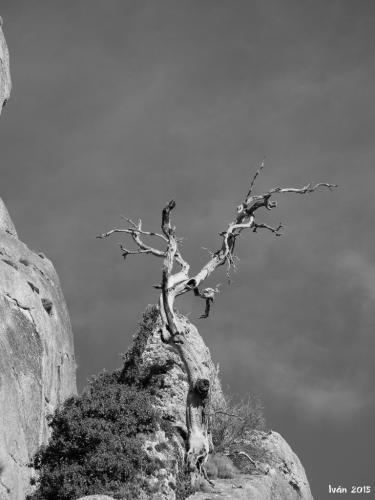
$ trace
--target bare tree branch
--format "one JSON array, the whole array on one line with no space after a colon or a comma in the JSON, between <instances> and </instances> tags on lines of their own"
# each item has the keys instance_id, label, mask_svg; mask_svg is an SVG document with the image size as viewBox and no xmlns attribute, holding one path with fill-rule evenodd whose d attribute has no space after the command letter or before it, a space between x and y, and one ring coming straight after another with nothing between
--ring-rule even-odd
<instances>
[{"instance_id":1,"label":"bare tree branch","mask_svg":"<svg viewBox=\"0 0 375 500\"><path fill-rule=\"evenodd\" d=\"M322 183L313 184L311 183L301 188L273 188L263 195L252 196L248 194L246 201L237 208L237 215L234 221L229 224L227 230L221 233L223 239L221 248L213 254L212 258L208 261L194 277L189 280L190 287L185 288L179 294L184 293L200 285L203 281L209 277L216 268L227 262L229 267L233 266L233 253L236 239L244 229L253 229L263 228L269 230L278 236L280 235L281 223L278 228L273 228L265 224L257 224L255 221L255 212L261 208L265 208L271 210L277 206L276 201L271 200L272 195L277 194L291 193L302 194L311 193L321 187L326 187L331 191L338 186L336 184ZM250 194L256 178L263 167L263 162L251 183Z\"/></svg>"},{"instance_id":2,"label":"bare tree branch","mask_svg":"<svg viewBox=\"0 0 375 500\"><path fill-rule=\"evenodd\" d=\"M283 232L282 234L280 231L283 227L284 226L280 223L278 227L276 228L273 227L263 223L255 223L253 228L253 232L257 232L258 229L266 229L270 231L276 235L274 236L282 236Z\"/></svg>"},{"instance_id":3,"label":"bare tree branch","mask_svg":"<svg viewBox=\"0 0 375 500\"><path fill-rule=\"evenodd\" d=\"M168 243L168 239L163 235L162 234L151 231L146 231L142 230L142 222L140 218L138 224L134 223L131 219L123 216L120 217L125 220L133 226L129 230L136 232L143 235L150 236L154 236L159 238Z\"/></svg>"},{"instance_id":4,"label":"bare tree branch","mask_svg":"<svg viewBox=\"0 0 375 500\"><path fill-rule=\"evenodd\" d=\"M97 239L101 239L106 238L116 233L126 233L130 234L131 232L131 230L127 229L120 229L116 228L96 236Z\"/></svg>"},{"instance_id":5,"label":"bare tree branch","mask_svg":"<svg viewBox=\"0 0 375 500\"><path fill-rule=\"evenodd\" d=\"M246 420L245 418L235 414L229 413L225 411L220 410L216 410L210 415L222 414L226 416L237 418L244 421L245 420Z\"/></svg>"},{"instance_id":6,"label":"bare tree branch","mask_svg":"<svg viewBox=\"0 0 375 500\"><path fill-rule=\"evenodd\" d=\"M194 295L199 297L205 300L205 311L200 317L200 319L208 318L209 316L211 305L214 301L215 295L220 292L220 284L219 284L214 288L206 288L200 291L198 287L194 288Z\"/></svg>"},{"instance_id":7,"label":"bare tree branch","mask_svg":"<svg viewBox=\"0 0 375 500\"><path fill-rule=\"evenodd\" d=\"M135 251L132 251L127 249L121 244L120 243L120 247L122 251L122 255L124 259L129 255L144 254L150 254L155 255L152 250L153 249L139 249Z\"/></svg>"},{"instance_id":8,"label":"bare tree branch","mask_svg":"<svg viewBox=\"0 0 375 500\"><path fill-rule=\"evenodd\" d=\"M140 251L129 251L125 249L126 255L131 254L141 254L139 253L151 254L155 256L165 258L166 252L152 247L148 245L146 245L140 237L140 234L146 234L152 236L158 236L162 238L166 241L168 240L165 237L156 233L154 234L147 232L142 231L139 227L131 227L133 228L123 229L116 228L104 233L97 236L98 239L101 239L109 237L117 233L125 233L130 235L138 247ZM135 223L131 221L132 225ZM141 226L141 221L139 223ZM130 220L127 221L130 222Z\"/></svg>"},{"instance_id":9,"label":"bare tree branch","mask_svg":"<svg viewBox=\"0 0 375 500\"><path fill-rule=\"evenodd\" d=\"M137 228L138 228L138 227L141 223L141 219L139 219L138 225L131 219L125 216L120 216L123 220L127 221L132 227Z\"/></svg>"},{"instance_id":10,"label":"bare tree branch","mask_svg":"<svg viewBox=\"0 0 375 500\"><path fill-rule=\"evenodd\" d=\"M256 232L260 229L266 229L277 236L281 235L282 224L276 227L256 222L257 211L262 208L270 211L278 205L271 197L277 194L291 193L302 194L311 193L323 186L331 191L336 185L326 183L308 184L300 188L273 188L261 196L252 194L256 180L264 166L263 161L252 179L245 201L237 207L237 212L233 220L228 225L226 230L220 233L222 239L220 248L214 252L208 251L211 257L196 274L191 277L189 264L183 257L179 248L182 238L177 238L175 229L171 223L171 213L177 204L172 200L163 208L161 226L162 234L143 230L141 219L137 223L125 217L130 226L126 229L115 228L97 237L105 238L117 233L124 233L130 235L136 246L137 250L129 250L122 245L123 258L135 254L150 254L163 258L162 277L161 283L153 286L161 291L159 298L159 306L161 321L161 337L164 342L168 343L176 350L184 364L188 376L189 386L186 408L186 425L188 430L187 461L192 470L202 473L209 451L208 420L210 405L209 397L210 387L210 374L204 364L197 363L197 357L193 347L189 342L188 330L174 310L174 302L177 297L190 291L205 301L205 312L199 317L208 318L216 295L219 291L219 285L214 288L209 287L201 289L202 283L220 266L227 264L229 276L231 269L235 269L235 248L237 239L246 229ZM166 243L166 250L159 250L145 243L141 237L158 237ZM174 273L174 263L181 268ZM247 455L243 453L252 463L256 463ZM229 416L241 418L240 416L226 414Z\"/></svg>"},{"instance_id":11,"label":"bare tree branch","mask_svg":"<svg viewBox=\"0 0 375 500\"><path fill-rule=\"evenodd\" d=\"M252 458L246 453L242 451L237 451L236 454L238 455L245 456L252 464L253 465L256 467L257 467L257 465L254 459Z\"/></svg>"},{"instance_id":12,"label":"bare tree branch","mask_svg":"<svg viewBox=\"0 0 375 500\"><path fill-rule=\"evenodd\" d=\"M245 202L248 200L251 194L256 180L259 175L264 167L265 160L263 158L262 164L261 162L260 166L253 177L252 182L251 180L250 188L245 198Z\"/></svg>"},{"instance_id":13,"label":"bare tree branch","mask_svg":"<svg viewBox=\"0 0 375 500\"><path fill-rule=\"evenodd\" d=\"M278 204L270 199L273 194L279 194L290 193L301 194L312 193L320 187L326 187L331 191L338 186L336 184L322 183L314 184L310 183L301 188L281 188L279 187L273 188L263 195L251 196L241 205L238 208L237 222L242 222L243 218L249 217L255 213L255 211L263 207L269 210L276 207Z\"/></svg>"},{"instance_id":14,"label":"bare tree branch","mask_svg":"<svg viewBox=\"0 0 375 500\"><path fill-rule=\"evenodd\" d=\"M302 194L311 193L313 192L320 187L325 187L332 191L333 189L338 187L338 185L336 184L322 183L318 183L314 185L313 183L310 183L305 186L301 188L274 188L268 192L272 193L270 194L277 193L293 193Z\"/></svg>"},{"instance_id":15,"label":"bare tree branch","mask_svg":"<svg viewBox=\"0 0 375 500\"><path fill-rule=\"evenodd\" d=\"M172 199L163 209L161 226L163 234L143 230L141 220L136 223L131 218L122 217L132 226L127 229L116 228L97 237L104 238L116 233L125 233L130 235L137 246L139 251L130 251L123 248L123 256L139 253L151 254L165 259L163 274L167 288L165 290L168 296L169 289L173 289L174 298L195 289L220 266L227 263L228 267L227 274L229 276L231 268L235 268L234 251L236 240L243 230L252 229L255 233L259 229L267 229L277 236L281 235L282 224L275 228L265 223L256 223L255 218L255 212L261 208L271 210L277 206L276 202L270 199L274 195L288 193L302 194L311 193L321 187L325 187L331 190L338 186L327 183L308 184L300 188L273 188L263 195L251 195L256 180L264 167L264 160L251 180L245 202L238 207L236 217L220 235L222 236L222 244L220 249L215 252L210 252L210 259L194 277L189 277L190 267L187 261L183 258L179 249L174 227L171 226L170 215L176 204ZM163 251L150 246L142 240L140 236L155 236L167 243L167 250ZM211 299L206 298L206 309L202 317L209 317ZM180 265L181 270L173 275L173 266L175 260Z\"/></svg>"},{"instance_id":16,"label":"bare tree branch","mask_svg":"<svg viewBox=\"0 0 375 500\"><path fill-rule=\"evenodd\" d=\"M172 231L174 231L170 223L170 212L175 208L176 204L174 200L171 200L166 206L163 210L162 215L162 230L166 237L169 239Z\"/></svg>"},{"instance_id":17,"label":"bare tree branch","mask_svg":"<svg viewBox=\"0 0 375 500\"><path fill-rule=\"evenodd\" d=\"M136 244L141 250L145 250L145 253L149 253L159 257L165 257L166 251L162 251L145 244L141 239L139 233L134 230L130 233L133 240Z\"/></svg>"},{"instance_id":18,"label":"bare tree branch","mask_svg":"<svg viewBox=\"0 0 375 500\"><path fill-rule=\"evenodd\" d=\"M163 232L168 239L168 246L163 265L162 274L162 300L161 304L163 313L162 312L163 325L172 337L176 336L178 333L173 311L173 303L174 297L169 293L169 279L172 273L174 260L177 250L177 242L175 236L175 232L170 223L170 212L175 208L175 201L171 200L162 211L162 223L161 225Z\"/></svg>"}]
</instances>

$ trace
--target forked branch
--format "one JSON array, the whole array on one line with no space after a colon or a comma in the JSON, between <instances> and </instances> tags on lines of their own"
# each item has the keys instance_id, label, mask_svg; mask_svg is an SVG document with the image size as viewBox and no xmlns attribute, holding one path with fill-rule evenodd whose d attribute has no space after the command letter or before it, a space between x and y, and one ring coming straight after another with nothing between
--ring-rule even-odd
<instances>
[{"instance_id":1,"label":"forked branch","mask_svg":"<svg viewBox=\"0 0 375 500\"><path fill-rule=\"evenodd\" d=\"M151 232L147 232L142 230L142 223L139 219L138 227L131 219L126 219L131 225L131 227L124 229L116 228L109 231L101 234L96 237L99 239L101 239L109 237L115 234L122 233L129 234L132 238L136 245L138 250L134 251L128 250L121 245L120 246L123 252L123 256L145 253L146 254L151 254L155 256L164 258L167 252L155 248L148 245L142 240L140 235L155 236L162 239L166 242L169 241L164 236L157 233Z\"/></svg>"},{"instance_id":2,"label":"forked branch","mask_svg":"<svg viewBox=\"0 0 375 500\"><path fill-rule=\"evenodd\" d=\"M327 183L310 183L300 188L284 187L275 187L261 195L252 195L255 182L264 167L264 160L251 180L249 189L246 194L245 199L237 208L237 213L226 229L219 234L222 238L221 247L215 251L209 251L211 257L202 268L194 275L190 276L190 267L188 263L182 256L179 246L179 241L175 234L175 229L171 223L171 213L177 204L172 199L164 208L162 212L161 233L143 230L141 220L136 223L131 219L123 217L129 224L129 228L115 228L98 236L98 238L105 238L117 233L124 233L130 235L136 246L136 250L129 250L121 245L124 259L129 255L140 254L150 254L164 259L163 265L160 303L163 307L165 327L170 334L177 335L172 323L174 298L193 290L195 295L205 300L206 304L204 314L200 317L207 318L217 289L207 288L201 291L199 287L216 269L226 263L229 271L234 265L236 240L244 230L249 229L255 232L261 229L267 230L276 236L281 236L282 223L275 227L265 223L256 221L256 215L260 209L272 210L277 207L277 202L272 198L276 195L289 193L300 194L307 194L315 192L318 188L326 188L331 191L338 185ZM156 237L166 243L166 249L162 250L146 244L142 237ZM180 271L173 272L174 262L179 265Z\"/></svg>"},{"instance_id":3,"label":"forked branch","mask_svg":"<svg viewBox=\"0 0 375 500\"><path fill-rule=\"evenodd\" d=\"M115 228L97 237L106 238L119 233L129 234L135 244L136 250L130 250L121 245L124 258L134 254L149 254L163 258L161 285L154 286L160 290L159 305L161 321L161 339L175 349L185 366L189 382L189 389L187 397L186 424L188 432L187 445L187 462L191 470L198 474L204 474L204 464L207 459L209 450L208 421L210 400L210 374L206 365L197 363L197 357L193 347L189 342L189 332L179 320L174 309L174 302L177 297L191 291L198 297L205 301L205 310L200 318L207 318L216 294L219 293L219 285L214 288L201 288L202 283L220 266L227 263L229 271L234 265L236 257L234 253L237 238L246 230L256 232L261 229L267 230L276 236L281 236L282 224L274 227L262 222L258 222L256 218L259 209L273 210L278 204L271 198L275 195L289 193L304 194L311 193L322 187L332 190L336 185L326 183L308 184L300 188L273 188L262 195L252 195L255 183L264 165L264 161L252 179L244 201L238 206L236 215L220 235L222 239L220 249L210 253L210 258L195 275L190 276L190 266L182 256L179 244L181 240L176 237L176 232L171 222L171 213L176 205L174 200L170 201L162 211L161 233L143 231L141 219L138 223L126 218L129 228ZM146 243L142 237L155 238L162 241L166 248L162 250ZM174 271L174 263L179 265L179 270ZM252 462L251 457L246 456Z\"/></svg>"}]
</instances>

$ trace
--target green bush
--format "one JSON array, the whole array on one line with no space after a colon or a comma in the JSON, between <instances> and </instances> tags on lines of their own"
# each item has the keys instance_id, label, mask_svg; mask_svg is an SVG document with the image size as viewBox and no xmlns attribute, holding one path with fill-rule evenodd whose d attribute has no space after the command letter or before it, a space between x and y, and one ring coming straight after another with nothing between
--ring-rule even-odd
<instances>
[{"instance_id":1,"label":"green bush","mask_svg":"<svg viewBox=\"0 0 375 500\"><path fill-rule=\"evenodd\" d=\"M140 380L139 367L141 363L141 359L149 337L153 334L156 323L159 317L159 310L157 306L153 305L148 305L144 313L137 332L134 338L132 346L129 350L123 357L124 365L120 375L120 380L124 382L145 387L145 380Z\"/></svg>"},{"instance_id":2,"label":"green bush","mask_svg":"<svg viewBox=\"0 0 375 500\"><path fill-rule=\"evenodd\" d=\"M194 490L191 483L191 477L189 472L187 468L184 463L180 460L179 465L178 473L176 479L176 500L185 500L186 498L194 493Z\"/></svg>"},{"instance_id":3,"label":"green bush","mask_svg":"<svg viewBox=\"0 0 375 500\"><path fill-rule=\"evenodd\" d=\"M149 392L120 382L120 372L110 374L103 374L95 378L82 395L69 398L57 409L50 422L52 436L47 446L41 448L36 455L32 464L39 473L36 490L27 500L74 500L82 496L92 494L106 494L128 499L136 499L142 488L146 488L145 478L157 468L143 449L140 433L144 436L156 430L160 419L152 406Z\"/></svg>"}]
</instances>

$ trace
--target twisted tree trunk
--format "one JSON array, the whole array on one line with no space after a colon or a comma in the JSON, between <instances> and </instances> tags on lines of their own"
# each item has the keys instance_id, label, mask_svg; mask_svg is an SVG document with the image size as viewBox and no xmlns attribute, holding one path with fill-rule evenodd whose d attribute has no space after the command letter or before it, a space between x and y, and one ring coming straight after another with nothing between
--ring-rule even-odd
<instances>
[{"instance_id":1,"label":"twisted tree trunk","mask_svg":"<svg viewBox=\"0 0 375 500\"><path fill-rule=\"evenodd\" d=\"M176 350L184 364L189 384L189 389L186 404L186 425L188 433L187 451L187 455L186 459L190 472L195 472L202 473L202 468L207 460L210 448L209 425L211 386L211 382L213 375L210 370L210 365L202 363L202 353L196 352L195 348L190 341L189 336L189 330L178 320L175 314L173 320L176 328L176 335L169 338L168 343Z\"/></svg>"},{"instance_id":2,"label":"twisted tree trunk","mask_svg":"<svg viewBox=\"0 0 375 500\"><path fill-rule=\"evenodd\" d=\"M159 302L162 321L161 335L163 340L171 345L178 353L185 367L189 384L189 389L186 406L186 424L188 432L187 464L193 475L193 483L195 479L195 473L201 473L209 453L208 421L210 394L210 374L207 366L202 364L199 358L199 353L195 352L188 338L188 333L179 322L174 310L174 301L178 293L179 289L176 285L181 282L186 282L188 278L189 266L179 253L175 231L170 222L170 213L176 205L173 199L164 209L162 215L162 230L168 242L168 246L164 260L162 276L162 289ZM172 275L175 258L182 268L180 273Z\"/></svg>"}]
</instances>

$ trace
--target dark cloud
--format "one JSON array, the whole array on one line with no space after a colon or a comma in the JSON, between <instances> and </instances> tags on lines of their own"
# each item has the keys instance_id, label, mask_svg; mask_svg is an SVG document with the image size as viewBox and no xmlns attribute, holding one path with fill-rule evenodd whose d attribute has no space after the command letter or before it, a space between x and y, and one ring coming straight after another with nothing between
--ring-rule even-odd
<instances>
[{"instance_id":1,"label":"dark cloud","mask_svg":"<svg viewBox=\"0 0 375 500\"><path fill-rule=\"evenodd\" d=\"M89 374L118 366L144 307L156 299L151 285L160 279L160 263L146 257L124 265L114 242L95 240L95 235L121 222L120 214L141 218L149 229L160 224L160 207L173 196L177 201L175 220L179 234L185 236L184 252L196 269L208 256L201 247L216 248L219 233L226 225L245 192L249 177L265 154L267 167L257 186L260 191L274 185L302 185L310 181L338 182L340 188L334 193L322 191L306 197L282 197L277 211L264 219L272 223L286 222L285 237L276 239L267 233L242 237L238 250L241 259L231 287L223 287L210 320L198 324L220 367L223 381L236 393L256 392L264 398L269 424L282 432L299 454L307 470L316 499L327 499L327 483L370 482L372 457L371 437L374 408L373 380L375 269L372 223L374 208L374 114L373 2L331 1L163 1L3 1L1 14L10 48L14 87L12 97L0 121L2 193L22 237L32 248L45 250L57 267L69 306L75 335L81 388ZM193 320L200 315L202 304L191 297L180 304ZM212 280L225 283L224 272Z\"/></svg>"}]
</instances>

